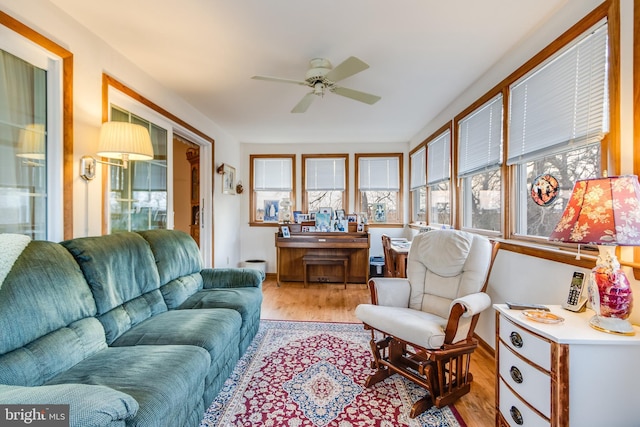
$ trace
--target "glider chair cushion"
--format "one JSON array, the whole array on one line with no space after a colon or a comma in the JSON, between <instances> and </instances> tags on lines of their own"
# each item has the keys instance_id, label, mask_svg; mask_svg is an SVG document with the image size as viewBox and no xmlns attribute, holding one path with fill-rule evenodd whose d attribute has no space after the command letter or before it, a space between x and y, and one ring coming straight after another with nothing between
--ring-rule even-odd
<instances>
[{"instance_id":1,"label":"glider chair cushion","mask_svg":"<svg viewBox=\"0 0 640 427\"><path fill-rule=\"evenodd\" d=\"M373 278L369 283L373 303L359 305L356 309L356 315L372 333L371 345L374 356L374 366L378 370L367 379L367 386L372 385L397 372L429 390L429 395L414 405L410 414L413 418L434 404L439 407L445 406L469 391L472 377L468 371L468 358L477 346L473 333L479 314L491 305L490 297L484 292L497 247L484 237L466 232L454 230L435 230L414 236L408 258L407 278ZM455 358L455 368L449 365Z\"/></svg>"}]
</instances>

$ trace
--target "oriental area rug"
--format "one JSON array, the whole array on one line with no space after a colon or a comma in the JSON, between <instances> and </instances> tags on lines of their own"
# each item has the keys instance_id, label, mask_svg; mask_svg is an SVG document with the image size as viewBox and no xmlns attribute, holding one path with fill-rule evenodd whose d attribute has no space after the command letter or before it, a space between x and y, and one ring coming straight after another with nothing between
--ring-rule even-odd
<instances>
[{"instance_id":1,"label":"oriental area rug","mask_svg":"<svg viewBox=\"0 0 640 427\"><path fill-rule=\"evenodd\" d=\"M362 324L273 321L262 320L258 334L217 397L206 412L200 427L258 426L289 427L354 427L358 426L467 427L453 405L440 409L432 408L414 419L408 417L411 404L427 392L396 374L369 388L364 387L365 378L374 371L370 368L371 355L369 344L370 332L364 330Z\"/></svg>"}]
</instances>

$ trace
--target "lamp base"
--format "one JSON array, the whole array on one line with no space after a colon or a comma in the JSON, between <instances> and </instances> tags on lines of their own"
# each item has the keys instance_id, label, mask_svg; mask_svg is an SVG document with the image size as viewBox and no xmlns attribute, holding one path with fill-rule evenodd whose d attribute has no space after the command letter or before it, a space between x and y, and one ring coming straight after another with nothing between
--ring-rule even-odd
<instances>
[{"instance_id":1,"label":"lamp base","mask_svg":"<svg viewBox=\"0 0 640 427\"><path fill-rule=\"evenodd\" d=\"M613 334L629 336L635 336L635 331L630 322L625 319L613 318L609 318L595 315L589 320L589 325L593 328L599 331L608 333Z\"/></svg>"}]
</instances>

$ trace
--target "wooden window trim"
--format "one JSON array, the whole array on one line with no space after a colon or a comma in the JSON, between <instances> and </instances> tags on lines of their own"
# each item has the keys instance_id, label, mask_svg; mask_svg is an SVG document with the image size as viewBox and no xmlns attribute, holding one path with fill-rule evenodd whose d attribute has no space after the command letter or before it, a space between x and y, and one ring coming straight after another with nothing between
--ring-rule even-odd
<instances>
[{"instance_id":1,"label":"wooden window trim","mask_svg":"<svg viewBox=\"0 0 640 427\"><path fill-rule=\"evenodd\" d=\"M254 159L261 158L287 158L292 160L292 182L291 199L292 203L291 210L295 210L296 202L295 204L296 186L296 167L295 154L288 155L286 154L250 154L250 175L249 179L250 183L249 199L250 203L249 223L250 226L267 227L277 227L280 225L275 222L259 222L255 220L256 194L254 190Z\"/></svg>"},{"instance_id":2,"label":"wooden window trim","mask_svg":"<svg viewBox=\"0 0 640 427\"><path fill-rule=\"evenodd\" d=\"M4 12L0 11L0 24L12 30L27 39L62 59L62 107L63 169L63 239L73 239L73 183L74 179L73 154L73 53Z\"/></svg>"},{"instance_id":3,"label":"wooden window trim","mask_svg":"<svg viewBox=\"0 0 640 427\"><path fill-rule=\"evenodd\" d=\"M415 208L414 203L413 190L409 189L409 225L416 227L426 226L428 222L428 212L425 212L425 222L416 221L414 217ZM427 146L426 140L421 143L412 149L409 153L409 177L410 183L409 187L411 187L412 167L412 161L411 161L413 154L421 149L425 148L425 161L427 154L426 152ZM425 170L426 173L426 167Z\"/></svg>"},{"instance_id":4,"label":"wooden window trim","mask_svg":"<svg viewBox=\"0 0 640 427\"><path fill-rule=\"evenodd\" d=\"M309 201L307 196L306 183L306 160L309 159L334 158L340 158L344 159L345 165L345 190L343 191L342 202L343 209L347 212L350 212L348 203L349 199L349 154L302 154L301 157L302 179L302 203L301 208L304 213L308 213L308 205Z\"/></svg>"},{"instance_id":5,"label":"wooden window trim","mask_svg":"<svg viewBox=\"0 0 640 427\"><path fill-rule=\"evenodd\" d=\"M359 158L392 157L397 157L399 162L399 180L400 188L398 194L398 214L399 222L395 223L374 223L369 219L368 226L375 228L379 227L390 228L400 228L404 227L403 205L404 181L403 183L404 174L403 153L355 153L355 210L359 211L361 204L361 192L359 188Z\"/></svg>"},{"instance_id":6,"label":"wooden window trim","mask_svg":"<svg viewBox=\"0 0 640 427\"><path fill-rule=\"evenodd\" d=\"M450 157L449 161L450 161L451 174L449 182L450 183L449 188L450 195L449 200L450 206L450 215L449 222L453 225L453 221L455 216L455 212L457 207L456 198L456 194L458 189L456 185L453 185L455 175L453 175L454 168L453 161L454 157L453 150L454 146L453 121L449 121L424 140L422 144L427 148L429 143L441 136L444 132L449 131L450 135ZM429 186L427 185L426 193L427 201L426 225L431 224L430 215L430 206L428 205L429 197ZM428 150L427 152L427 166L428 164Z\"/></svg>"},{"instance_id":7,"label":"wooden window trim","mask_svg":"<svg viewBox=\"0 0 640 427\"><path fill-rule=\"evenodd\" d=\"M212 152L212 166L215 165L215 140L170 112L156 104L152 101L141 94L105 73L102 73L102 121L103 123L109 120L109 113L111 105L109 98L109 86L123 93L134 100L154 111L162 116L195 134L211 144ZM102 168L102 188L103 200L107 195L107 188L109 176L108 168ZM102 209L103 214L102 219L102 234L106 234L108 229L108 219L106 209ZM212 232L215 227L212 221Z\"/></svg>"}]
</instances>

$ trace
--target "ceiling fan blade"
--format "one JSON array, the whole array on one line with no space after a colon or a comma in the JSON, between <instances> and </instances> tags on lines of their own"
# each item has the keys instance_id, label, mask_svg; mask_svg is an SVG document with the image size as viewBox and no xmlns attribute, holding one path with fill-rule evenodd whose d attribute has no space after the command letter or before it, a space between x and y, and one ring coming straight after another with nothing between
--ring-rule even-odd
<instances>
[{"instance_id":1,"label":"ceiling fan blade","mask_svg":"<svg viewBox=\"0 0 640 427\"><path fill-rule=\"evenodd\" d=\"M304 81L288 79L275 77L263 76L253 76L252 79L269 81L283 83L291 83L306 86L308 86L308 83Z\"/></svg>"},{"instance_id":2,"label":"ceiling fan blade","mask_svg":"<svg viewBox=\"0 0 640 427\"><path fill-rule=\"evenodd\" d=\"M325 76L329 81L335 82L339 81L369 68L369 65L365 63L359 59L353 56L351 56L327 73Z\"/></svg>"},{"instance_id":3,"label":"ceiling fan blade","mask_svg":"<svg viewBox=\"0 0 640 427\"><path fill-rule=\"evenodd\" d=\"M376 103L381 97L363 92L355 90L342 87L335 87L332 92L342 96L347 97L371 105Z\"/></svg>"},{"instance_id":4,"label":"ceiling fan blade","mask_svg":"<svg viewBox=\"0 0 640 427\"><path fill-rule=\"evenodd\" d=\"M291 111L291 113L302 113L306 112L306 111L314 100L316 96L313 92L309 92L311 93L306 94L301 100Z\"/></svg>"}]
</instances>

